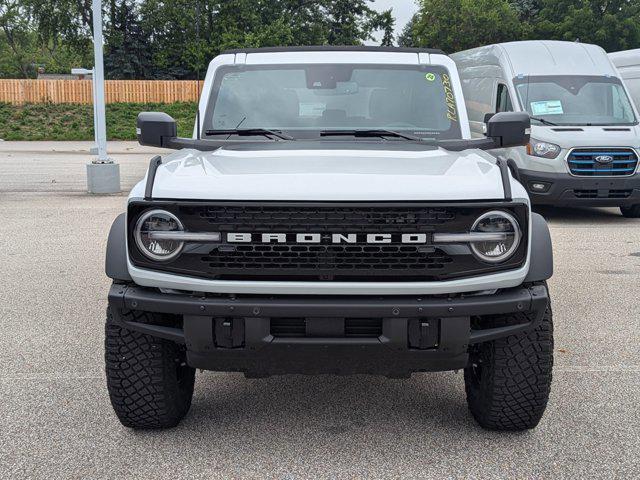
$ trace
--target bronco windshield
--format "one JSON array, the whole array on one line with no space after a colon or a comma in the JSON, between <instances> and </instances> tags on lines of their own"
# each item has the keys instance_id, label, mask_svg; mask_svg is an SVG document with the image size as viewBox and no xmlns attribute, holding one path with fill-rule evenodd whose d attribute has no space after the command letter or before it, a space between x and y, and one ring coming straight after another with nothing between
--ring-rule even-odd
<instances>
[{"instance_id":1,"label":"bronco windshield","mask_svg":"<svg viewBox=\"0 0 640 480\"><path fill-rule=\"evenodd\" d=\"M637 121L629 100L620 80L614 77L592 76L537 76L528 77L524 76L515 78L514 82L520 102L531 116L538 119L542 119L542 123L551 123L557 125L635 125Z\"/></svg>"},{"instance_id":2,"label":"bronco windshield","mask_svg":"<svg viewBox=\"0 0 640 480\"><path fill-rule=\"evenodd\" d=\"M444 67L436 66L387 65L306 64L302 65L221 66L215 77L211 98L204 116L203 130L214 136L217 131L240 129L266 129L283 132L296 138L318 138L322 132L341 130L363 130L386 129L426 138L452 139L461 137L458 109L450 75Z\"/></svg>"}]
</instances>

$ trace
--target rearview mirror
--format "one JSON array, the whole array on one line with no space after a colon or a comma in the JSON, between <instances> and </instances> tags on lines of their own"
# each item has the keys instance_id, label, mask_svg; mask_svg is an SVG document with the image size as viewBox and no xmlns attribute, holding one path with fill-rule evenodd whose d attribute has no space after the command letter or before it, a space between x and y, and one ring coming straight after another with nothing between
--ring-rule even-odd
<instances>
[{"instance_id":1,"label":"rearview mirror","mask_svg":"<svg viewBox=\"0 0 640 480\"><path fill-rule=\"evenodd\" d=\"M529 114L522 112L501 112L495 114L487 121L486 128L486 136L494 140L496 148L523 146L529 143L531 124Z\"/></svg>"},{"instance_id":2,"label":"rearview mirror","mask_svg":"<svg viewBox=\"0 0 640 480\"><path fill-rule=\"evenodd\" d=\"M177 126L175 120L168 114L161 112L141 112L137 118L137 126L136 133L139 144L145 146L168 147L168 140L177 137Z\"/></svg>"}]
</instances>

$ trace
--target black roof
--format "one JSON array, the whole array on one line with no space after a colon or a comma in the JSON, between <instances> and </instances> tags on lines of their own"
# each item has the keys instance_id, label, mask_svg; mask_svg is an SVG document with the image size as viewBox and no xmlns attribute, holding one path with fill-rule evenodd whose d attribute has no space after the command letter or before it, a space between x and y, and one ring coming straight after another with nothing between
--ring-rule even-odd
<instances>
[{"instance_id":1,"label":"black roof","mask_svg":"<svg viewBox=\"0 0 640 480\"><path fill-rule=\"evenodd\" d=\"M300 46L278 47L249 48L233 49L223 51L222 54L251 53L266 53L289 52L298 52L341 51L355 51L360 52L364 51L379 52L414 53L445 54L441 49L422 48L388 47L382 46L338 46L328 45L326 46Z\"/></svg>"}]
</instances>

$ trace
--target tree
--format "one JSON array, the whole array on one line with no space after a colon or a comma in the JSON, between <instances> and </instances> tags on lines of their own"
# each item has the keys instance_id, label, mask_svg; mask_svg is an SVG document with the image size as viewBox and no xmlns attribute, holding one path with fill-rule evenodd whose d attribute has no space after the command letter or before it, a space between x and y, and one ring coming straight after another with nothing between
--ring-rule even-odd
<instances>
[{"instance_id":1,"label":"tree","mask_svg":"<svg viewBox=\"0 0 640 480\"><path fill-rule=\"evenodd\" d=\"M423 47L440 48L447 52L454 52L487 44L521 39L525 33L525 29L519 19L516 11L508 1L504 0L419 0L420 8L412 30L416 44Z\"/></svg>"},{"instance_id":2,"label":"tree","mask_svg":"<svg viewBox=\"0 0 640 480\"><path fill-rule=\"evenodd\" d=\"M516 11L521 21L526 22L530 22L536 18L540 11L542 7L542 0L513 0L509 3L511 3L513 7Z\"/></svg>"},{"instance_id":3,"label":"tree","mask_svg":"<svg viewBox=\"0 0 640 480\"><path fill-rule=\"evenodd\" d=\"M381 46L393 46L394 36L395 18L393 17L392 10L389 9L376 15L370 25L370 28L374 31L382 31Z\"/></svg>"},{"instance_id":4,"label":"tree","mask_svg":"<svg viewBox=\"0 0 640 480\"><path fill-rule=\"evenodd\" d=\"M68 73L71 67L91 64L91 43L87 27L78 11L83 3L91 0L0 0L0 75L26 77L35 76L38 67L43 66L47 71Z\"/></svg>"},{"instance_id":5,"label":"tree","mask_svg":"<svg viewBox=\"0 0 640 480\"><path fill-rule=\"evenodd\" d=\"M640 2L629 0L540 0L541 8L537 17L533 22L533 36L539 38L574 41L578 40L585 43L593 43L599 45L608 51L613 51L637 48L640 44Z\"/></svg>"},{"instance_id":6,"label":"tree","mask_svg":"<svg viewBox=\"0 0 640 480\"><path fill-rule=\"evenodd\" d=\"M53 55L58 47L62 45L69 49L74 49L81 55L91 50L92 34L92 0L21 0L22 4L29 10L34 22L34 27L42 45L49 46Z\"/></svg>"},{"instance_id":7,"label":"tree","mask_svg":"<svg viewBox=\"0 0 640 480\"><path fill-rule=\"evenodd\" d=\"M398 37L398 46L403 47L418 47L417 40L414 33L415 29L419 17L418 14L414 14L410 20L407 23Z\"/></svg>"},{"instance_id":8,"label":"tree","mask_svg":"<svg viewBox=\"0 0 640 480\"><path fill-rule=\"evenodd\" d=\"M146 78L152 69L151 60L151 53L148 47L148 39L141 25L134 0L110 0L108 7L109 15L105 30L105 55L104 59L106 76L109 78L126 79Z\"/></svg>"},{"instance_id":9,"label":"tree","mask_svg":"<svg viewBox=\"0 0 640 480\"><path fill-rule=\"evenodd\" d=\"M15 72L22 77L27 77L32 69L30 66L34 44L34 39L30 28L31 19L28 10L23 6L19 0L0 0L0 51L2 51L1 62L8 71Z\"/></svg>"},{"instance_id":10,"label":"tree","mask_svg":"<svg viewBox=\"0 0 640 480\"><path fill-rule=\"evenodd\" d=\"M379 13L369 7L371 0L176 0L169 2L162 0L143 0L140 8L141 26L148 40L152 58L154 76L158 78L194 78L196 70L205 71L209 61L222 51L233 48L302 45L358 45L372 38L373 32L382 30L383 34L382 43L388 45L392 44L394 21L390 11Z\"/></svg>"},{"instance_id":11,"label":"tree","mask_svg":"<svg viewBox=\"0 0 640 480\"><path fill-rule=\"evenodd\" d=\"M370 7L371 0L324 0L323 5L323 11L328 29L328 33L325 43L332 45L360 45L366 40L373 40L372 33L377 30L383 30L383 44L391 44L393 40L393 29L395 21L390 10L381 13L377 12Z\"/></svg>"}]
</instances>

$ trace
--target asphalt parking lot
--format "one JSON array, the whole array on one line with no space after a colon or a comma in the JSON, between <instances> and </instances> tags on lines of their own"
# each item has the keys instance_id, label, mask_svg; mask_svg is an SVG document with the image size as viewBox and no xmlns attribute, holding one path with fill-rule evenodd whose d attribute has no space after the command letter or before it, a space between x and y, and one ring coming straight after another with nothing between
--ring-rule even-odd
<instances>
[{"instance_id":1,"label":"asphalt parking lot","mask_svg":"<svg viewBox=\"0 0 640 480\"><path fill-rule=\"evenodd\" d=\"M555 361L553 391L547 412L537 430L520 434L489 433L478 428L467 411L461 373L417 374L407 381L373 377L290 376L248 380L238 374L198 373L192 410L183 423L171 431L134 432L121 426L110 408L103 370L103 323L109 282L102 270L108 228L125 204L126 195L95 197L84 194L88 144L20 144L0 142L0 439L0 478L93 478L226 478L638 478L640 459L640 221L621 218L616 209L544 209L554 240L556 273L550 284L555 316ZM121 165L124 190L143 175L152 151L125 142L109 146Z\"/></svg>"}]
</instances>

